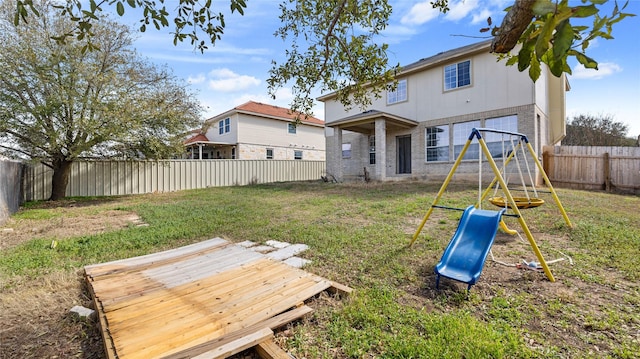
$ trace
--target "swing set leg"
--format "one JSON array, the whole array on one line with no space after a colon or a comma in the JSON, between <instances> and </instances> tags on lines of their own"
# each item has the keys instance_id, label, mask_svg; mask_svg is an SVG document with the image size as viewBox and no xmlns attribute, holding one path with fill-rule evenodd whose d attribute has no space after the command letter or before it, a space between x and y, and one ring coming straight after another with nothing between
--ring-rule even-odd
<instances>
[{"instance_id":1,"label":"swing set leg","mask_svg":"<svg viewBox=\"0 0 640 359\"><path fill-rule=\"evenodd\" d=\"M512 235L516 235L518 232L515 230L509 228L503 220L501 220L499 224L501 230L507 234Z\"/></svg>"}]
</instances>

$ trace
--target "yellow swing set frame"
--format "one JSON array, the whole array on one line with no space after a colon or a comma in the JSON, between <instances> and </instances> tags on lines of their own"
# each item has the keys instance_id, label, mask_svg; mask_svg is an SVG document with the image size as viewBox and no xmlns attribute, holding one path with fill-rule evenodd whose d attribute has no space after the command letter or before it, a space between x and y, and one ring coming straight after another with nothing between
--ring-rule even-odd
<instances>
[{"instance_id":1,"label":"yellow swing set frame","mask_svg":"<svg viewBox=\"0 0 640 359\"><path fill-rule=\"evenodd\" d=\"M504 161L505 167L514 157L518 149L522 146L526 146L542 176L553 198L567 225L572 229L573 226L538 158L526 135L514 132L483 128L474 128L442 185L433 202L413 236L409 246L411 247L417 239L425 224L446 190L456 170L459 166L467 150L475 138L476 139L494 174L494 178L491 183L479 198L479 202L474 206L479 207L481 202L485 199L497 181L501 187L505 197L493 197L489 201L502 207L508 207L512 210L527 238L546 276L552 282L556 282L520 210L521 209L535 207L541 205L545 201L535 198L513 197L501 172L489 150L481 132L488 132L504 134L519 137L518 143ZM508 228L502 219L499 226L510 235L517 232Z\"/></svg>"}]
</instances>

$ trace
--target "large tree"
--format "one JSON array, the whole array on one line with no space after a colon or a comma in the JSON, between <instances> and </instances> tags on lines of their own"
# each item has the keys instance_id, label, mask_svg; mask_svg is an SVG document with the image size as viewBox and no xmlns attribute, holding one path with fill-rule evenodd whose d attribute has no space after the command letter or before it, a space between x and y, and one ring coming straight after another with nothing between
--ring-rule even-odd
<instances>
[{"instance_id":1,"label":"large tree","mask_svg":"<svg viewBox=\"0 0 640 359\"><path fill-rule=\"evenodd\" d=\"M386 88L398 69L398 65L389 65L386 53L387 45L378 43L376 37L387 25L392 10L388 0L281 0L281 26L275 34L292 42L286 54L288 59L282 64L273 63L268 82L271 95L275 97L276 89L292 82L295 98L291 109L308 113L313 103L312 90L318 85L321 91L338 91L339 98L346 106L357 105L364 108L371 102L371 92L377 97ZM603 14L600 7L609 0L582 0L579 5L569 4L569 0L514 0L500 25L493 27L489 18L487 27L479 30L488 33L487 38L493 37L492 51L502 57L506 57L509 65L517 65L520 71L527 70L533 82L540 76L542 63L546 64L555 76L572 72L566 61L573 57L587 68L597 68L597 62L586 54L586 49L597 38L612 39L612 26L631 14L623 13L628 2L619 8L616 2L611 14ZM165 5L165 0L68 0L59 7L60 14L69 18L78 25L74 28L56 35L57 41L73 38L87 39L86 50L96 47L91 39L93 22L102 16L103 7L114 7L121 16L127 9L138 8L143 10L139 29L144 32L149 25L158 28L173 26L174 43L186 40L202 51L219 40L224 31L225 19L223 12L214 10L212 0L189 0L171 1L169 10ZM39 10L32 0L18 0L14 20L16 24L28 20L31 14L37 14ZM243 14L247 6L246 0L228 0L231 12ZM432 6L446 13L449 9L449 0L432 0Z\"/></svg>"},{"instance_id":2,"label":"large tree","mask_svg":"<svg viewBox=\"0 0 640 359\"><path fill-rule=\"evenodd\" d=\"M81 157L123 157L164 158L182 150L182 134L197 125L201 110L197 100L178 79L166 69L154 67L141 58L132 47L131 33L129 28L104 18L92 24L92 41L100 51L84 51L85 42L70 37L62 45L51 38L58 34L71 31L77 25L65 17L60 17L55 9L46 3L38 4L39 16L25 24L15 26L13 20L15 5L5 2L0 10L0 146L3 152L41 162L53 169L51 200L63 199L68 182L71 162Z\"/></svg>"},{"instance_id":3,"label":"large tree","mask_svg":"<svg viewBox=\"0 0 640 359\"><path fill-rule=\"evenodd\" d=\"M574 146L635 146L635 141L631 138L627 138L628 126L622 122L616 121L612 115L600 115L596 116L588 114L582 114L573 117L567 124L566 135L562 142L563 145Z\"/></svg>"}]
</instances>

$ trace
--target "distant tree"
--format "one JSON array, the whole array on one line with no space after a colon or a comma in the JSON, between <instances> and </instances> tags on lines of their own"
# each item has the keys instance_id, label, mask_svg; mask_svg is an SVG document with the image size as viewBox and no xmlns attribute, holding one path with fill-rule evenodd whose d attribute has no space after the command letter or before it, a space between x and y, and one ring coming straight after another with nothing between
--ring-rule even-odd
<instances>
[{"instance_id":1,"label":"distant tree","mask_svg":"<svg viewBox=\"0 0 640 359\"><path fill-rule=\"evenodd\" d=\"M355 104L364 109L371 101L371 93L377 98L385 90L398 69L398 65L388 64L387 44L379 43L376 37L387 27L392 8L388 0L280 0L280 26L275 35L292 42L286 52L287 60L280 64L273 63L268 82L270 94L274 97L278 88L293 81L293 110L310 113L313 100L311 92L318 85L322 91L338 91L339 100L348 107ZM587 68L597 69L597 61L586 54L586 50L592 42L601 39L612 39L612 28L616 23L633 14L624 13L628 0L619 8L616 2L611 14L605 14L600 7L608 0L583 0L578 4L565 0L513 0L500 26L493 26L489 17L487 27L479 30L487 33L487 38L493 38L492 51L508 59L506 64L517 65L520 71L527 70L533 82L539 78L543 62L556 77L572 71L567 62L572 57ZM211 1L207 0L67 0L58 3L59 16L72 20L77 26L51 36L61 42L71 39L85 40L85 50L101 47L91 39L94 32L93 23L105 15L102 8L115 7L117 14L122 15L129 9L142 9L139 29L172 27L173 43L188 41L201 51L220 40L225 28L225 14L214 9L227 3L232 13L244 14L247 4L246 0ZM37 0L16 0L14 23L28 22L31 15L40 13ZM449 10L449 0L432 0L431 5L445 14Z\"/></svg>"},{"instance_id":2,"label":"distant tree","mask_svg":"<svg viewBox=\"0 0 640 359\"><path fill-rule=\"evenodd\" d=\"M51 38L56 34L70 31L77 25L65 17L60 17L53 7L46 5L39 7L39 16L26 24L14 25L15 6L4 2L0 7L0 150L47 165L53 169L51 201L64 198L72 162L81 157L103 157L118 156L153 158L166 158L183 150L181 135L198 124L201 111L199 102L176 77L163 68L156 68L141 58L131 46L132 40L129 28L104 18L92 25L92 40L101 51L83 51L84 43L71 37L61 45Z\"/></svg>"},{"instance_id":3,"label":"distant tree","mask_svg":"<svg viewBox=\"0 0 640 359\"><path fill-rule=\"evenodd\" d=\"M577 146L633 146L634 140L626 137L628 130L628 126L621 122L615 121L612 115L601 115L597 116L589 115L577 115L567 123L566 136L562 141L562 145Z\"/></svg>"}]
</instances>

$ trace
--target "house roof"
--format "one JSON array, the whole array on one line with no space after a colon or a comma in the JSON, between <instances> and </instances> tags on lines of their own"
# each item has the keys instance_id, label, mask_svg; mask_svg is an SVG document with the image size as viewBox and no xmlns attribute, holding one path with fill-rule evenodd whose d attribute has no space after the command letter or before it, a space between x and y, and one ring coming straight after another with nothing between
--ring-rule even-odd
<instances>
[{"instance_id":1,"label":"house roof","mask_svg":"<svg viewBox=\"0 0 640 359\"><path fill-rule=\"evenodd\" d=\"M194 143L210 142L208 138L203 134L199 133L189 138L183 142L186 145Z\"/></svg>"},{"instance_id":2,"label":"house roof","mask_svg":"<svg viewBox=\"0 0 640 359\"><path fill-rule=\"evenodd\" d=\"M489 51L492 40L484 41L442 52L437 54L420 60L402 67L397 77L424 70L432 67L441 65L443 63L449 62L455 59L477 53Z\"/></svg>"},{"instance_id":3,"label":"house roof","mask_svg":"<svg viewBox=\"0 0 640 359\"><path fill-rule=\"evenodd\" d=\"M432 56L418 60L418 61L402 67L401 68L395 77L398 78L417 72L423 71L436 66L439 66L444 63L450 62L458 58L470 55L476 53L487 52L489 51L492 39L484 41L442 52ZM337 92L333 92L326 95L318 97L318 100L323 101L336 97Z\"/></svg>"},{"instance_id":4,"label":"house roof","mask_svg":"<svg viewBox=\"0 0 640 359\"><path fill-rule=\"evenodd\" d=\"M318 126L324 126L324 121L312 116L306 118L298 112L293 112L289 109L272 105L265 104L253 101L249 101L247 102L219 115L215 116L210 119L218 118L227 116L233 113L241 113L253 115L292 122L295 121L297 116L300 115L300 121L304 124Z\"/></svg>"},{"instance_id":5,"label":"house roof","mask_svg":"<svg viewBox=\"0 0 640 359\"><path fill-rule=\"evenodd\" d=\"M376 110L369 110L362 113L343 118L339 120L331 122L328 126L331 127L339 127L339 128L355 132L366 133L371 133L374 129L376 119L383 119L387 128L410 128L418 125L417 121L412 120L399 116Z\"/></svg>"}]
</instances>

